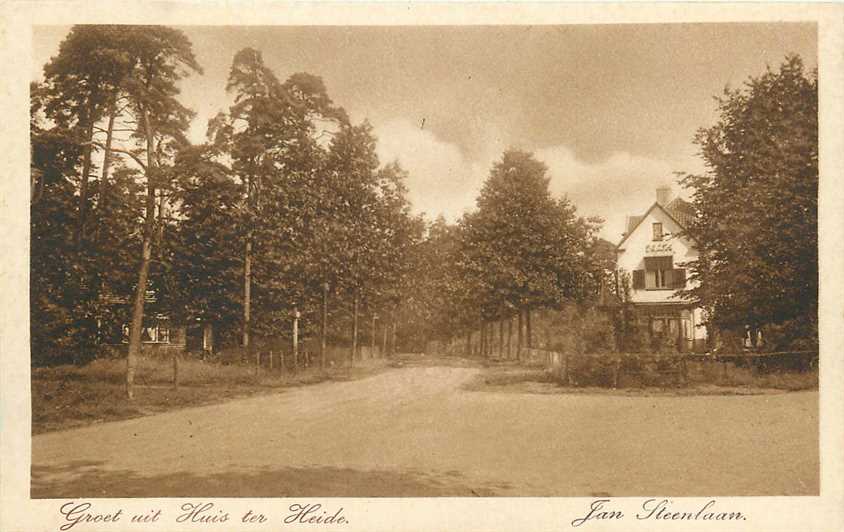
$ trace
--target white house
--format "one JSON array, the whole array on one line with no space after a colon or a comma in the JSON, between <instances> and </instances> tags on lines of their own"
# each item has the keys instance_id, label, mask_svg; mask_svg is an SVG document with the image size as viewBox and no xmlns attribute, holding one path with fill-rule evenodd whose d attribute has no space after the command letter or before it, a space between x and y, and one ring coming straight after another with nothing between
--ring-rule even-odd
<instances>
[{"instance_id":1,"label":"white house","mask_svg":"<svg viewBox=\"0 0 844 532\"><path fill-rule=\"evenodd\" d=\"M703 324L702 310L677 297L677 291L689 286L686 263L695 260L698 254L695 243L690 237L681 234L692 215L691 205L679 197L672 200L670 187L657 188L655 202L640 216L628 216L626 230L616 249L619 274L627 273L630 277L630 299L639 318L647 321L651 335L675 337L682 349L701 349L705 344L707 332Z\"/></svg>"}]
</instances>

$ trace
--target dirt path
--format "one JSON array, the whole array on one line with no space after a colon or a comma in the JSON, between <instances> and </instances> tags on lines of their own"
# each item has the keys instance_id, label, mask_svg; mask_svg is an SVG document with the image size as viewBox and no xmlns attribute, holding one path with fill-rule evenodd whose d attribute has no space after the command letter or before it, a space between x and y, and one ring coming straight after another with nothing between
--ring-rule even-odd
<instances>
[{"instance_id":1,"label":"dirt path","mask_svg":"<svg viewBox=\"0 0 844 532\"><path fill-rule=\"evenodd\" d=\"M472 392L460 388L481 369L431 366L395 369L363 380L321 384L275 394L78 429L38 435L33 438L32 497L237 496L453 496L496 495L565 496L670 494L680 496L727 495L789 495L818 493L818 392L803 392L762 396L628 397L601 395L550 395Z\"/></svg>"}]
</instances>

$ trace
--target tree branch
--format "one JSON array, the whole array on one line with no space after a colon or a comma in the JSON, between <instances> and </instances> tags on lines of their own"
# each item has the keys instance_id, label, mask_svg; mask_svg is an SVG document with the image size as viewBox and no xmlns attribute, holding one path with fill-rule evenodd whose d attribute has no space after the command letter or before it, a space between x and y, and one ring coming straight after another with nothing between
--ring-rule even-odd
<instances>
[{"instance_id":1,"label":"tree branch","mask_svg":"<svg viewBox=\"0 0 844 532\"><path fill-rule=\"evenodd\" d=\"M112 147L109 150L115 153L121 153L127 155L133 159L146 172L146 166L142 160L135 154L126 150L121 149ZM102 143L95 141L91 141L80 144L84 146L89 144L98 147L102 149L107 149Z\"/></svg>"}]
</instances>

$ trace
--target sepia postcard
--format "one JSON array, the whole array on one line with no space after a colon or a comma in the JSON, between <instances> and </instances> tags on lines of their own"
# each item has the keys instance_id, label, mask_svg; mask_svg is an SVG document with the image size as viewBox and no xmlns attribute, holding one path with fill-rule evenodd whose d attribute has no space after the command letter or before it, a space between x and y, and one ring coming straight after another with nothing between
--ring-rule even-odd
<instances>
[{"instance_id":1,"label":"sepia postcard","mask_svg":"<svg viewBox=\"0 0 844 532\"><path fill-rule=\"evenodd\" d=\"M7 2L3 4L4 75L2 321L2 459L0 531L497 530L844 530L842 306L844 169L844 8L838 4L562 3Z\"/></svg>"}]
</instances>

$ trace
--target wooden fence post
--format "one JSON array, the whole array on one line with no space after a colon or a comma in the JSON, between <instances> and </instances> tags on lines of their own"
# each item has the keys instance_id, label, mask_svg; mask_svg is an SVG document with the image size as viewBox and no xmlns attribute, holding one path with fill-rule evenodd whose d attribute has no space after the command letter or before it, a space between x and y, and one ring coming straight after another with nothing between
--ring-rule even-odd
<instances>
[{"instance_id":1,"label":"wooden fence post","mask_svg":"<svg viewBox=\"0 0 844 532\"><path fill-rule=\"evenodd\" d=\"M269 352L269 370L271 374L273 370L273 352L271 349Z\"/></svg>"},{"instance_id":2,"label":"wooden fence post","mask_svg":"<svg viewBox=\"0 0 844 532\"><path fill-rule=\"evenodd\" d=\"M173 387L178 388L180 383L179 382L179 372L178 353L174 352L172 359L173 367Z\"/></svg>"},{"instance_id":3,"label":"wooden fence post","mask_svg":"<svg viewBox=\"0 0 844 532\"><path fill-rule=\"evenodd\" d=\"M376 358L376 325L377 315L373 313L371 323L370 354L370 358Z\"/></svg>"}]
</instances>

